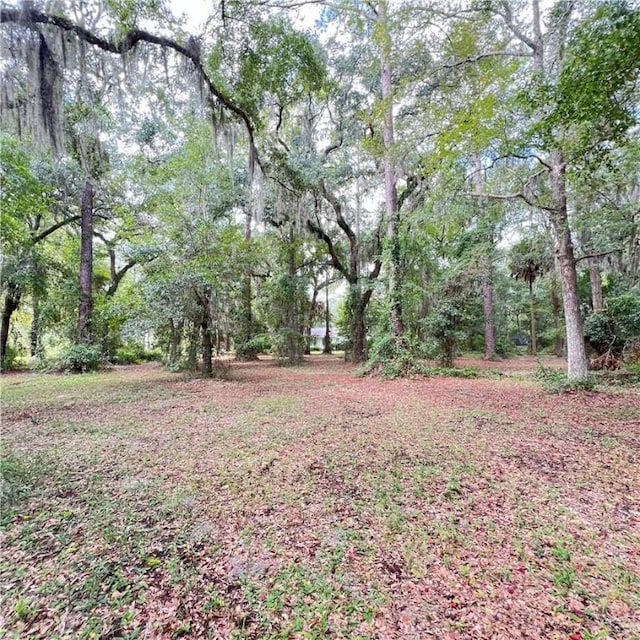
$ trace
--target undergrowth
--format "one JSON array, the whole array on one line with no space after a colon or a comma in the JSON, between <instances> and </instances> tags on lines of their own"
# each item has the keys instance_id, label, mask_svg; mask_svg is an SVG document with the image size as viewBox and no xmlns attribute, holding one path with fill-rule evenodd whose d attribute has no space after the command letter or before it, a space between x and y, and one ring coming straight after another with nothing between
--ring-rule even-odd
<instances>
[{"instance_id":1,"label":"undergrowth","mask_svg":"<svg viewBox=\"0 0 640 640\"><path fill-rule=\"evenodd\" d=\"M539 362L536 370L534 374L534 379L540 382L544 390L549 393L569 393L579 391L594 391L596 384L596 379L593 375L589 375L586 380L570 380L564 372L558 369L546 367Z\"/></svg>"},{"instance_id":2,"label":"undergrowth","mask_svg":"<svg viewBox=\"0 0 640 640\"><path fill-rule=\"evenodd\" d=\"M0 523L4 523L11 518L16 506L28 498L35 488L41 485L49 467L48 461L41 455L32 456L28 458L3 449L0 453Z\"/></svg>"},{"instance_id":3,"label":"undergrowth","mask_svg":"<svg viewBox=\"0 0 640 640\"><path fill-rule=\"evenodd\" d=\"M433 366L425 362L424 355L405 338L398 339L390 337L378 341L374 344L370 358L359 370L360 375L379 375L384 378L391 379L414 377L452 377L473 379L485 376L496 375L495 372L483 372L474 367L461 367Z\"/></svg>"}]
</instances>

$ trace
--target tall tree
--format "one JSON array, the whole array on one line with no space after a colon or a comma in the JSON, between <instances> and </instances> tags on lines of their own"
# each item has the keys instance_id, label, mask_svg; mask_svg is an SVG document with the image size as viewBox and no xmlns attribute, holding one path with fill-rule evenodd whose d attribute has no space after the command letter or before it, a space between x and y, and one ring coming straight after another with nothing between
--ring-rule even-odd
<instances>
[{"instance_id":1,"label":"tall tree","mask_svg":"<svg viewBox=\"0 0 640 640\"><path fill-rule=\"evenodd\" d=\"M335 239L330 236L321 225L319 210L323 208L319 203L313 216L306 223L313 234L325 243L330 256L332 266L345 278L349 287L347 295L347 311L349 318L349 326L350 358L355 362L363 362L367 356L365 313L371 299L374 284L380 273L382 265L379 237L376 233L376 242L377 250L374 254L373 264L369 273L364 274L361 262L363 245L361 234L356 233L343 214L343 205L338 197L321 181L320 186L323 197L330 204L335 216L335 221L340 232L346 237L347 243L346 255Z\"/></svg>"},{"instance_id":2,"label":"tall tree","mask_svg":"<svg viewBox=\"0 0 640 640\"><path fill-rule=\"evenodd\" d=\"M531 0L528 28L510 0L500 0L486 4L500 18L510 34L528 50L532 61L530 85L528 89L530 126L527 141L520 145L526 155L536 157L541 168L536 174L537 182L544 176L547 182L544 194L520 193L521 197L542 208L548 213L554 236L556 259L561 282L567 342L568 378L575 380L585 380L588 370L588 359L584 343L574 245L569 212L567 188L567 168L583 165L585 157L601 146L621 136L631 123L635 79L638 75L639 63L636 53L640 44L640 13L618 0L603 3L592 13L575 19L576 3L565 0L555 2L549 13L545 33L539 0ZM589 11L590 5L586 3L582 10Z\"/></svg>"},{"instance_id":3,"label":"tall tree","mask_svg":"<svg viewBox=\"0 0 640 640\"><path fill-rule=\"evenodd\" d=\"M1 283L4 295L0 332L0 369L4 369L9 332L13 314L19 307L25 293L37 294L43 285L42 281L40 247L58 230L78 221L80 216L71 210L54 206L53 187L45 181L47 177L39 177L30 162L30 156L37 159L37 154L14 139L3 137L0 147L0 174L2 178L2 189L0 193L1 237L3 246Z\"/></svg>"}]
</instances>

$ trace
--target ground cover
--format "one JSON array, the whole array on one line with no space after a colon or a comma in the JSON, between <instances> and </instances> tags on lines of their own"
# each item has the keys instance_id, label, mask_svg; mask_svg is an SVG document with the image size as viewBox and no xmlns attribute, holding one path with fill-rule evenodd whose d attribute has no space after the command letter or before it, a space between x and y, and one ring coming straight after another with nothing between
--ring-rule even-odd
<instances>
[{"instance_id":1,"label":"ground cover","mask_svg":"<svg viewBox=\"0 0 640 640\"><path fill-rule=\"evenodd\" d=\"M631 388L549 395L529 377L536 362L521 358L494 364L491 377L387 380L356 377L353 368L336 358L315 355L301 368L281 368L268 361L233 365L230 381L191 379L150 364L79 376L10 375L2 378L3 499L0 562L0 638L84 638L437 638L640 639L640 390Z\"/></svg>"}]
</instances>

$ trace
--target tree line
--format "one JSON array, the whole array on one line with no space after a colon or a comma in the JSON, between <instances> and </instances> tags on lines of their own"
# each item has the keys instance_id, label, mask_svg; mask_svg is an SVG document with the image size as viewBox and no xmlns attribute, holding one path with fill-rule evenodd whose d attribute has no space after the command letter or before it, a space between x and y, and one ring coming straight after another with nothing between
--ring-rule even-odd
<instances>
[{"instance_id":1,"label":"tree line","mask_svg":"<svg viewBox=\"0 0 640 640\"><path fill-rule=\"evenodd\" d=\"M585 380L590 365L611 367L636 356L640 337L639 142L638 133L640 10L627 0L527 2L513 0L332 2L224 1L215 3L199 35L190 34L162 0L112 0L108 3L68 1L52 7L43 3L3 4L0 11L3 45L1 105L2 237L2 319L0 342L3 370L11 366L20 329L28 326L28 349L37 362L56 350L80 359L133 357L152 336L170 366L200 367L211 376L215 353L233 350L237 358L250 360L266 349L290 364L299 363L310 346L311 327L326 324L324 351L330 351L328 287L343 292L336 316L348 358L400 375L415 358L435 358L448 367L459 349L483 350L486 359L508 354L517 344L567 355L569 379Z\"/></svg>"}]
</instances>

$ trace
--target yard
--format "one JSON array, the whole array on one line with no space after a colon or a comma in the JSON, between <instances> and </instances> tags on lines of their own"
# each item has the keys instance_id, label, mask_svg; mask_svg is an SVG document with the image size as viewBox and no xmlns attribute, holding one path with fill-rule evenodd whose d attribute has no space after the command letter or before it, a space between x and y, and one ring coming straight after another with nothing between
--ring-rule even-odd
<instances>
[{"instance_id":1,"label":"yard","mask_svg":"<svg viewBox=\"0 0 640 640\"><path fill-rule=\"evenodd\" d=\"M498 363L485 377L387 380L354 376L354 368L335 357L313 356L300 368L278 368L268 361L232 365L230 380L205 380L168 372L154 363L81 376L15 374L2 377L3 502L2 515L0 637L57 639L174 638L570 639L640 639L640 389L622 387L552 396L529 377L536 363L526 357Z\"/></svg>"}]
</instances>

